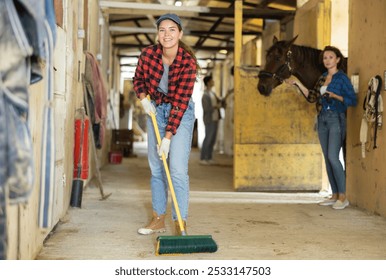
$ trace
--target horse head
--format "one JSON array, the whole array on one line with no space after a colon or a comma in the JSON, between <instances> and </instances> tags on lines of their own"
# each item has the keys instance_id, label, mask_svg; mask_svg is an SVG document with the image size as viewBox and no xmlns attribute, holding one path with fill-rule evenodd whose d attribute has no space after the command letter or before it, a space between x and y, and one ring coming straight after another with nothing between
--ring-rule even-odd
<instances>
[{"instance_id":1,"label":"horse head","mask_svg":"<svg viewBox=\"0 0 386 280\"><path fill-rule=\"evenodd\" d=\"M258 73L259 80L257 88L261 95L269 96L274 88L282 84L284 80L289 78L292 74L292 69L291 64L292 56L291 47L294 42L298 36L289 41L279 41L275 35L273 39L273 44L268 50L266 55L266 59L265 68Z\"/></svg>"}]
</instances>

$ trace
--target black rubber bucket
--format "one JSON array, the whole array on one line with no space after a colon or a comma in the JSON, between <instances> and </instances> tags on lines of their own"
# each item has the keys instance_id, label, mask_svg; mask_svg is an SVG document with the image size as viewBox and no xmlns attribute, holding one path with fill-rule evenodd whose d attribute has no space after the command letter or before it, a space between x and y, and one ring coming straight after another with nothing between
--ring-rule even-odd
<instances>
[{"instance_id":1,"label":"black rubber bucket","mask_svg":"<svg viewBox=\"0 0 386 280\"><path fill-rule=\"evenodd\" d=\"M82 199L83 189L83 180L79 179L74 179L73 181L72 188L71 199L70 203L71 207L77 207L81 208Z\"/></svg>"}]
</instances>

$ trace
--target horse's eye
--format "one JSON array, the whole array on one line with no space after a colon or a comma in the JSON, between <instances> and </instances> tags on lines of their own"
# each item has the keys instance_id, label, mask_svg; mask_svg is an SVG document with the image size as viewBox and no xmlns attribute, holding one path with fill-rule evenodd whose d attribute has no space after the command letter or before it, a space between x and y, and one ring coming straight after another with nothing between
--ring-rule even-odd
<instances>
[{"instance_id":1,"label":"horse's eye","mask_svg":"<svg viewBox=\"0 0 386 280\"><path fill-rule=\"evenodd\" d=\"M275 56L275 61L279 62L281 58L279 57L281 56Z\"/></svg>"}]
</instances>

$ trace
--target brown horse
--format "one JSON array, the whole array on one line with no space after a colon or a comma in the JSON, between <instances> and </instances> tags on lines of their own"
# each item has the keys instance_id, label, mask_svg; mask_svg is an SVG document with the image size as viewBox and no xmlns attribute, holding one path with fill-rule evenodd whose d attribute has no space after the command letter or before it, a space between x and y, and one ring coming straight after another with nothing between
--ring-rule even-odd
<instances>
[{"instance_id":1,"label":"brown horse","mask_svg":"<svg viewBox=\"0 0 386 280\"><path fill-rule=\"evenodd\" d=\"M274 35L273 44L268 50L266 56L266 64L264 69L259 72L259 80L257 88L260 93L265 96L269 96L274 88L280 85L292 75L298 78L305 87L309 89L313 89L319 78L327 69L324 67L321 56L322 51L318 49L293 44L298 36L289 41L279 41ZM343 62L342 70L346 73L347 65L347 58L345 58ZM344 140L343 148L344 160L346 157L346 144Z\"/></svg>"},{"instance_id":2,"label":"brown horse","mask_svg":"<svg viewBox=\"0 0 386 280\"><path fill-rule=\"evenodd\" d=\"M289 41L279 41L274 35L273 44L267 51L265 68L258 73L259 80L257 88L260 93L265 96L269 96L274 88L282 84L284 80L289 78L292 75L298 78L307 88L312 89L316 83L321 74L326 71L324 66L320 59L321 50L309 47L297 45L293 44L298 36Z\"/></svg>"}]
</instances>

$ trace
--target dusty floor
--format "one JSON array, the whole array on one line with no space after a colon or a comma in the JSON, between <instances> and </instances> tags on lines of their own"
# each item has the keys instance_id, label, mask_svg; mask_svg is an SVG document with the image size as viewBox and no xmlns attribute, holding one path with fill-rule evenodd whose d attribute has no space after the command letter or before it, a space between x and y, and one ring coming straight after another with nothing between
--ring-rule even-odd
<instances>
[{"instance_id":1,"label":"dusty floor","mask_svg":"<svg viewBox=\"0 0 386 280\"><path fill-rule=\"evenodd\" d=\"M191 189L190 218L188 222L188 233L191 235L210 234L218 245L218 251L214 253L190 254L175 256L155 256L156 235L150 236L137 235L137 228L147 223L151 210L149 184L149 171L143 143L136 143L134 151L137 157L125 158L122 164L105 166L102 170L104 193L113 193L107 200L101 201L99 190L94 187L87 187L83 193L82 208L71 208L66 216L47 240L37 259L46 260L146 260L171 259L194 260L284 260L305 260L312 259L321 260L386 259L386 218L372 215L352 206L340 211L316 205L324 198L318 193L298 194L279 194L234 192L232 188L232 158L222 155L216 155L219 166L200 166L198 149L193 150L190 165ZM166 235L172 235L171 223L169 223Z\"/></svg>"}]
</instances>

